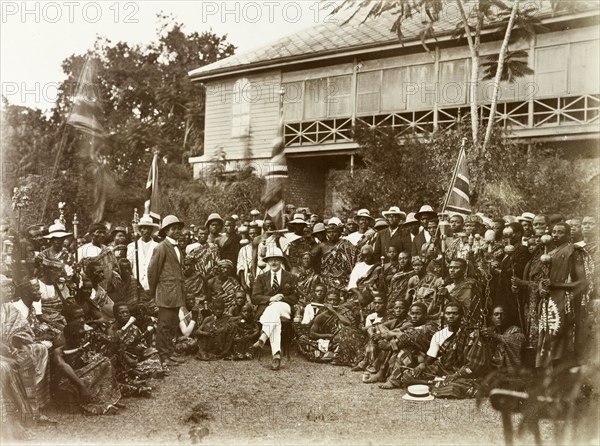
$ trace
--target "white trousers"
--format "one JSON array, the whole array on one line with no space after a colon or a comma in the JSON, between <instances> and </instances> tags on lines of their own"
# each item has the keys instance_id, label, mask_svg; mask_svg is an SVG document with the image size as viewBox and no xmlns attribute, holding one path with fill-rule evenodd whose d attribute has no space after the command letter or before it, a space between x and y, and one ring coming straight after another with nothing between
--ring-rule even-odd
<instances>
[{"instance_id":1,"label":"white trousers","mask_svg":"<svg viewBox=\"0 0 600 446\"><path fill-rule=\"evenodd\" d=\"M274 355L280 351L281 339L281 319L291 319L291 306L284 302L272 302L266 308L259 320L262 325L262 331L266 334L270 341L272 353Z\"/></svg>"}]
</instances>

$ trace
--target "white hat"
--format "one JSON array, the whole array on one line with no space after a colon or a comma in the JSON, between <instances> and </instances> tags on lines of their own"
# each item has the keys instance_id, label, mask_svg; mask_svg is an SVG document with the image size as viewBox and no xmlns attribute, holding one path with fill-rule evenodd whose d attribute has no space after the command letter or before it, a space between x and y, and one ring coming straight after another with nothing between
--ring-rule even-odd
<instances>
[{"instance_id":1,"label":"white hat","mask_svg":"<svg viewBox=\"0 0 600 446\"><path fill-rule=\"evenodd\" d=\"M403 224L403 225L407 225L415 223L420 223L420 222L417 218L416 220L415 214L414 212L410 212L407 216L406 220Z\"/></svg>"},{"instance_id":2,"label":"white hat","mask_svg":"<svg viewBox=\"0 0 600 446\"><path fill-rule=\"evenodd\" d=\"M43 237L47 239L56 238L63 238L73 234L71 233L66 232L66 229L64 225L59 223L55 223L49 227L49 234Z\"/></svg>"},{"instance_id":3,"label":"white hat","mask_svg":"<svg viewBox=\"0 0 600 446\"><path fill-rule=\"evenodd\" d=\"M370 211L367 209L360 209L358 211L354 217L355 222L358 218L362 218L362 217L370 219L373 223L374 222L374 218L370 215Z\"/></svg>"},{"instance_id":4,"label":"white hat","mask_svg":"<svg viewBox=\"0 0 600 446\"><path fill-rule=\"evenodd\" d=\"M222 217L217 213L211 213L208 217L206 223L205 222L205 227L208 228L208 227L212 220L213 221L219 221L222 225L224 222L224 221Z\"/></svg>"},{"instance_id":5,"label":"white hat","mask_svg":"<svg viewBox=\"0 0 600 446\"><path fill-rule=\"evenodd\" d=\"M517 217L517 221L525 221L532 222L535 216L533 213L529 212L523 212L521 216Z\"/></svg>"},{"instance_id":6,"label":"white hat","mask_svg":"<svg viewBox=\"0 0 600 446\"><path fill-rule=\"evenodd\" d=\"M399 207L395 206L391 206L388 211L384 211L381 213L383 217L387 218L387 216L392 215L400 215L406 218L406 213L400 210Z\"/></svg>"},{"instance_id":7,"label":"white hat","mask_svg":"<svg viewBox=\"0 0 600 446\"><path fill-rule=\"evenodd\" d=\"M415 215L415 219L419 220L426 214L433 215L432 219L433 218L437 218L437 214L430 205L423 205Z\"/></svg>"},{"instance_id":8,"label":"white hat","mask_svg":"<svg viewBox=\"0 0 600 446\"><path fill-rule=\"evenodd\" d=\"M404 400L411 401L430 401L434 399L434 396L430 394L429 387L426 385L419 384L417 385L411 385L407 387L407 393L403 397Z\"/></svg>"},{"instance_id":9,"label":"white hat","mask_svg":"<svg viewBox=\"0 0 600 446\"><path fill-rule=\"evenodd\" d=\"M250 211L250 215L255 216L261 215L260 214L260 212L256 209L254 209Z\"/></svg>"},{"instance_id":10,"label":"white hat","mask_svg":"<svg viewBox=\"0 0 600 446\"><path fill-rule=\"evenodd\" d=\"M332 217L327 221L327 225L334 225L338 226L342 225L342 221L337 217Z\"/></svg>"},{"instance_id":11,"label":"white hat","mask_svg":"<svg viewBox=\"0 0 600 446\"><path fill-rule=\"evenodd\" d=\"M271 258L276 258L285 259L285 257L282 252L281 249L275 246L269 245L271 246L267 246L267 252L265 256L263 258L265 261Z\"/></svg>"},{"instance_id":12,"label":"white hat","mask_svg":"<svg viewBox=\"0 0 600 446\"><path fill-rule=\"evenodd\" d=\"M164 236L165 231L168 227L176 224L181 226L183 228L184 224L183 222L179 220L176 216L172 215L168 215L162 220L162 224L159 233L159 235Z\"/></svg>"},{"instance_id":13,"label":"white hat","mask_svg":"<svg viewBox=\"0 0 600 446\"><path fill-rule=\"evenodd\" d=\"M133 225L134 230L137 231L142 227L150 227L155 231L159 229L159 225L155 223L150 215L146 214L144 214L140 219L138 223Z\"/></svg>"},{"instance_id":14,"label":"white hat","mask_svg":"<svg viewBox=\"0 0 600 446\"><path fill-rule=\"evenodd\" d=\"M304 214L300 213L296 213L293 217L293 220L289 221L287 224L301 224L305 225L309 224L305 221L304 216Z\"/></svg>"}]
</instances>

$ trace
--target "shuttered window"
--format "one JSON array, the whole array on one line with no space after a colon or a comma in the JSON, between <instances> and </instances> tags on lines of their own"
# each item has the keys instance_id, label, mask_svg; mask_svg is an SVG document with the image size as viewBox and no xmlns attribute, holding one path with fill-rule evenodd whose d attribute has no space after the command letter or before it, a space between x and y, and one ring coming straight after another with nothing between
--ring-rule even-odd
<instances>
[{"instance_id":1,"label":"shuttered window","mask_svg":"<svg viewBox=\"0 0 600 446\"><path fill-rule=\"evenodd\" d=\"M245 78L243 78L236 81L233 88L232 96L232 113L231 136L234 137L241 137L249 135L250 129L250 108L252 97L251 84L249 80Z\"/></svg>"}]
</instances>

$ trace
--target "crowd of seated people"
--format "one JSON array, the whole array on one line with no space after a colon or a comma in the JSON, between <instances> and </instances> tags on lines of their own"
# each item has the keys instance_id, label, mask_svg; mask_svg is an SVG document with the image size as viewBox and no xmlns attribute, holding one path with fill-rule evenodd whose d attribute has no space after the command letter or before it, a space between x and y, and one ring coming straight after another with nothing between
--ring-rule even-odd
<instances>
[{"instance_id":1,"label":"crowd of seated people","mask_svg":"<svg viewBox=\"0 0 600 446\"><path fill-rule=\"evenodd\" d=\"M149 287L148 273L160 226L147 215L133 228L92 224L84 238L75 241L60 221L40 233L28 228L23 241L27 262L18 277L11 275L10 263L2 262L2 404L4 413L15 416L17 429L23 423L52 421L42 410L52 398L91 414L114 414L124 407L124 397L149 397L157 383L192 358L200 361L252 360L270 345L273 371L281 367L283 349L293 347L308 361L344 366L363 374L357 381L389 390L425 383L437 397L467 398L482 394L486 380L492 375L506 386L523 389L528 383L524 369L534 376L561 365L576 365L589 361L591 339L597 335L597 230L595 217L570 218L527 213L494 219L482 214L445 216L426 205L409 215L392 205L374 229L375 218L364 208L344 224L335 216L324 220L316 214L290 213L285 230L276 228L271 220L260 220L258 210L247 217L210 215L203 227L185 230L177 242L185 284L185 304L178 309L178 332L172 339L174 354L166 361L157 354L156 341L158 309Z\"/></svg>"}]
</instances>

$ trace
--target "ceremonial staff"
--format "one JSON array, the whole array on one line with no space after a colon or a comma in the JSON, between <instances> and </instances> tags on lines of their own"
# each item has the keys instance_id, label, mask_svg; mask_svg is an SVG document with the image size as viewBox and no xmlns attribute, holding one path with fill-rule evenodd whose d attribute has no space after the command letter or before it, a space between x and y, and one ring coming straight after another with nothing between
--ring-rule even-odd
<instances>
[{"instance_id":1,"label":"ceremonial staff","mask_svg":"<svg viewBox=\"0 0 600 446\"><path fill-rule=\"evenodd\" d=\"M78 292L80 283L81 282L79 274L79 268L78 264L79 260L78 255L78 229L79 221L78 223L77 213L74 213L72 222L73 226L73 236L75 241L74 258L74 280L76 292Z\"/></svg>"},{"instance_id":2,"label":"ceremonial staff","mask_svg":"<svg viewBox=\"0 0 600 446\"><path fill-rule=\"evenodd\" d=\"M139 226L136 231L136 225L138 225L140 219L138 213L137 208L134 208L133 218L132 222L134 230L134 244L135 266L136 288L136 294L138 305L140 304L140 300L139 283L140 278L139 271L140 271L139 264L139 259L138 240L140 235L139 232Z\"/></svg>"}]
</instances>

